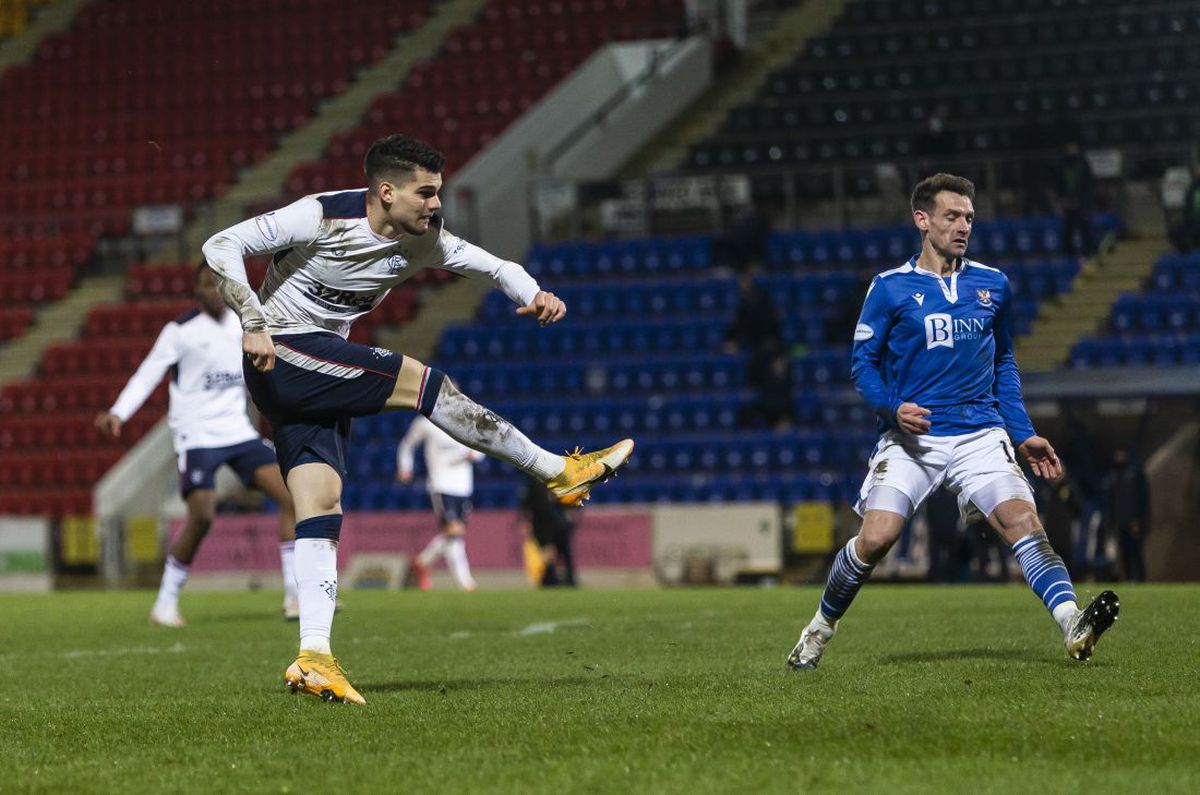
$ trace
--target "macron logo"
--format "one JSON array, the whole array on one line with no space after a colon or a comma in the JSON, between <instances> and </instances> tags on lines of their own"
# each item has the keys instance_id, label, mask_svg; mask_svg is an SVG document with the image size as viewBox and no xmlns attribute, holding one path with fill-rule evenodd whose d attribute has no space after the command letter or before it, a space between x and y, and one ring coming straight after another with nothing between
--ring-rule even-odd
<instances>
[{"instance_id":1,"label":"macron logo","mask_svg":"<svg viewBox=\"0 0 1200 795\"><path fill-rule=\"evenodd\" d=\"M923 293L914 293L913 298L915 299L919 306L923 306L924 297L925 297Z\"/></svg>"}]
</instances>

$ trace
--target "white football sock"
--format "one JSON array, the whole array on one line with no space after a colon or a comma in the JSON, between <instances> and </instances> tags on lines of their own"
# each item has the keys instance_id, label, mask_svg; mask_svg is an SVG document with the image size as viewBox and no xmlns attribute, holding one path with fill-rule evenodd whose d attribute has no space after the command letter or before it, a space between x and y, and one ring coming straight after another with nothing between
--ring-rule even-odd
<instances>
[{"instance_id":1,"label":"white football sock","mask_svg":"<svg viewBox=\"0 0 1200 795\"><path fill-rule=\"evenodd\" d=\"M475 582L472 577L465 549L465 540L462 536L448 537L446 542L445 553L447 564L453 576L460 587L469 590L475 588Z\"/></svg>"},{"instance_id":2,"label":"white football sock","mask_svg":"<svg viewBox=\"0 0 1200 795\"><path fill-rule=\"evenodd\" d=\"M432 566L444 553L446 542L447 540L445 534L439 532L425 547L419 554L417 558L418 563L426 567Z\"/></svg>"},{"instance_id":3,"label":"white football sock","mask_svg":"<svg viewBox=\"0 0 1200 795\"><path fill-rule=\"evenodd\" d=\"M294 561L295 541L281 541L280 548L281 566L285 601L291 602L296 600L297 596Z\"/></svg>"},{"instance_id":4,"label":"white football sock","mask_svg":"<svg viewBox=\"0 0 1200 795\"><path fill-rule=\"evenodd\" d=\"M1069 630L1071 622L1080 611L1076 602L1070 601L1057 605L1052 612L1052 616L1065 636Z\"/></svg>"},{"instance_id":5,"label":"white football sock","mask_svg":"<svg viewBox=\"0 0 1200 795\"><path fill-rule=\"evenodd\" d=\"M337 542L326 539L300 538L295 541L295 574L300 610L300 647L302 651L311 651L329 654L332 622L336 606L337 588Z\"/></svg>"},{"instance_id":6,"label":"white football sock","mask_svg":"<svg viewBox=\"0 0 1200 795\"><path fill-rule=\"evenodd\" d=\"M462 444L513 464L522 470L545 482L559 475L565 468L565 459L538 446L506 420L462 394L447 378L442 384L437 400L429 415L430 421Z\"/></svg>"},{"instance_id":7,"label":"white football sock","mask_svg":"<svg viewBox=\"0 0 1200 795\"><path fill-rule=\"evenodd\" d=\"M178 597L189 576L190 566L181 563L172 555L168 555L165 565L159 590L154 607L154 611L160 613L178 613Z\"/></svg>"}]
</instances>

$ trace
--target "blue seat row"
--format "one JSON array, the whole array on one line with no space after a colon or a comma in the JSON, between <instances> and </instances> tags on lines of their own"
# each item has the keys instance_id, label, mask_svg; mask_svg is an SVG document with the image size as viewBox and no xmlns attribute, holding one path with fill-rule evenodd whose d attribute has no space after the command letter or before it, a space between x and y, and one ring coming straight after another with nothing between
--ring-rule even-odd
<instances>
[{"instance_id":1,"label":"blue seat row","mask_svg":"<svg viewBox=\"0 0 1200 795\"><path fill-rule=\"evenodd\" d=\"M438 358L447 363L484 359L520 359L526 357L569 357L576 360L607 355L636 355L715 352L719 350L724 339L727 321L686 320L660 321L638 318L636 324L620 320L604 322L578 323L541 328L533 324L506 326L459 325L447 328L439 341Z\"/></svg>"},{"instance_id":2,"label":"blue seat row","mask_svg":"<svg viewBox=\"0 0 1200 795\"><path fill-rule=\"evenodd\" d=\"M534 277L549 279L604 278L624 274L646 275L692 273L709 268L712 263L711 239L708 235L668 238L638 239L597 243L575 242L552 244L535 244L527 253L524 265Z\"/></svg>"},{"instance_id":3,"label":"blue seat row","mask_svg":"<svg viewBox=\"0 0 1200 795\"><path fill-rule=\"evenodd\" d=\"M1040 299L1068 292L1080 269L1079 262L1068 259L1055 259L1023 260L1002 260L997 265L1008 277L1015 297Z\"/></svg>"},{"instance_id":4,"label":"blue seat row","mask_svg":"<svg viewBox=\"0 0 1200 795\"><path fill-rule=\"evenodd\" d=\"M466 393L491 399L518 396L561 396L573 399L581 395L628 394L659 392L674 394L685 392L735 390L745 386L745 356L733 354L702 354L698 355L638 359L632 362L619 359L537 363L466 363L443 367Z\"/></svg>"},{"instance_id":5,"label":"blue seat row","mask_svg":"<svg viewBox=\"0 0 1200 795\"><path fill-rule=\"evenodd\" d=\"M1179 290L1195 293L1200 291L1200 251L1194 251L1187 254L1169 254L1159 258L1156 262L1152 278L1152 286L1156 290L1165 292Z\"/></svg>"},{"instance_id":6,"label":"blue seat row","mask_svg":"<svg viewBox=\"0 0 1200 795\"><path fill-rule=\"evenodd\" d=\"M1111 318L1112 326L1117 332L1152 331L1188 331L1200 328L1200 292L1192 293L1167 293L1127 294L1120 296L1114 305Z\"/></svg>"},{"instance_id":7,"label":"blue seat row","mask_svg":"<svg viewBox=\"0 0 1200 795\"><path fill-rule=\"evenodd\" d=\"M568 284L550 287L567 305L572 320L610 320L624 317L671 318L678 317L727 316L736 309L738 301L737 283L732 279L708 279L698 280L659 280L628 283ZM489 293L479 309L478 320L488 323L520 322L527 324L528 320L515 315L513 302L500 292Z\"/></svg>"},{"instance_id":8,"label":"blue seat row","mask_svg":"<svg viewBox=\"0 0 1200 795\"><path fill-rule=\"evenodd\" d=\"M1121 337L1084 338L1073 347L1069 361L1070 366L1080 369L1097 367L1154 365L1158 366L1191 365L1200 363L1200 332L1172 334L1136 335Z\"/></svg>"}]
</instances>

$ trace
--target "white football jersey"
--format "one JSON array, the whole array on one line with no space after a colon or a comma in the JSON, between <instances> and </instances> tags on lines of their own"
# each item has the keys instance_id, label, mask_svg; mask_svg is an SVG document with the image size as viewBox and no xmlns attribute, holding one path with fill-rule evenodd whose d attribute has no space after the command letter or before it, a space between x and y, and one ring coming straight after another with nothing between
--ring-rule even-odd
<instances>
[{"instance_id":1,"label":"white football jersey","mask_svg":"<svg viewBox=\"0 0 1200 795\"><path fill-rule=\"evenodd\" d=\"M207 262L222 278L248 286L243 257L275 252L273 260L258 294L248 293L242 306L236 307L246 330L260 330L264 324L269 334L327 331L346 337L352 322L379 304L392 288L426 267L442 268L469 277L490 279L520 306L530 304L540 287L520 265L499 258L443 230L440 217L435 216L426 233L389 239L375 234L369 226L366 209L367 189L310 195L283 208L242 222L211 237L202 247Z\"/></svg>"},{"instance_id":2,"label":"white football jersey","mask_svg":"<svg viewBox=\"0 0 1200 795\"><path fill-rule=\"evenodd\" d=\"M415 447L423 445L428 476L427 486L428 492L460 497L470 497L473 491L473 464L483 459L483 454L459 443L422 415L417 415L397 448L397 470L412 472Z\"/></svg>"},{"instance_id":3,"label":"white football jersey","mask_svg":"<svg viewBox=\"0 0 1200 795\"><path fill-rule=\"evenodd\" d=\"M178 455L189 449L226 447L260 438L249 419L242 369L241 329L236 314L226 310L219 321L198 309L192 309L164 326L152 348L123 389L110 411L125 422L137 411L157 386L166 372L170 370L168 422Z\"/></svg>"}]
</instances>

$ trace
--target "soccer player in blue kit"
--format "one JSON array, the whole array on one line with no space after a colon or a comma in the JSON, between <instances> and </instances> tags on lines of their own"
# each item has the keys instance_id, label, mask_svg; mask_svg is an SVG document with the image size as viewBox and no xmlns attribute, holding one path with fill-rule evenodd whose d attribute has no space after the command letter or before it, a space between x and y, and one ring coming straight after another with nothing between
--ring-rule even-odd
<instances>
[{"instance_id":1,"label":"soccer player in blue kit","mask_svg":"<svg viewBox=\"0 0 1200 795\"><path fill-rule=\"evenodd\" d=\"M1036 434L1024 405L1011 334L1011 289L1005 273L965 258L974 217L974 184L962 177L937 173L917 184L910 199L914 222L922 236L921 252L903 265L877 275L868 289L854 337L851 376L859 392L877 414L882 435L868 463L868 471L854 508L864 518L859 534L837 553L819 607L786 661L796 671L816 668L841 619L878 562L883 559L919 505L941 484L956 494L963 514L978 511L1011 546L1027 582L1059 625L1069 657L1087 661L1098 639L1118 617L1119 603L1115 593L1105 590L1081 611L1066 568L1049 543L1040 523L1031 488L1016 458L1022 456L1036 475L1053 481L1062 476L1062 466L1049 441Z\"/></svg>"},{"instance_id":2,"label":"soccer player in blue kit","mask_svg":"<svg viewBox=\"0 0 1200 795\"><path fill-rule=\"evenodd\" d=\"M350 324L379 304L392 288L429 266L492 282L517 304L515 312L549 326L565 317L566 304L540 286L519 264L501 259L447 232L439 215L444 156L430 145L402 134L376 140L365 156L366 188L313 195L215 234L202 247L224 298L241 319L245 382L258 408L272 423L278 462L295 506L295 575L299 600L300 652L283 677L290 688L337 702L364 703L330 650L330 637L337 592L337 545L342 522L341 497L351 419L390 410L416 410L458 442L511 463L545 484L561 502L576 504L626 462L635 444L628 438L595 453L557 455L538 446L507 421L465 396L443 372L394 351L348 342ZM263 285L256 294L247 283L244 256L275 253Z\"/></svg>"}]
</instances>

